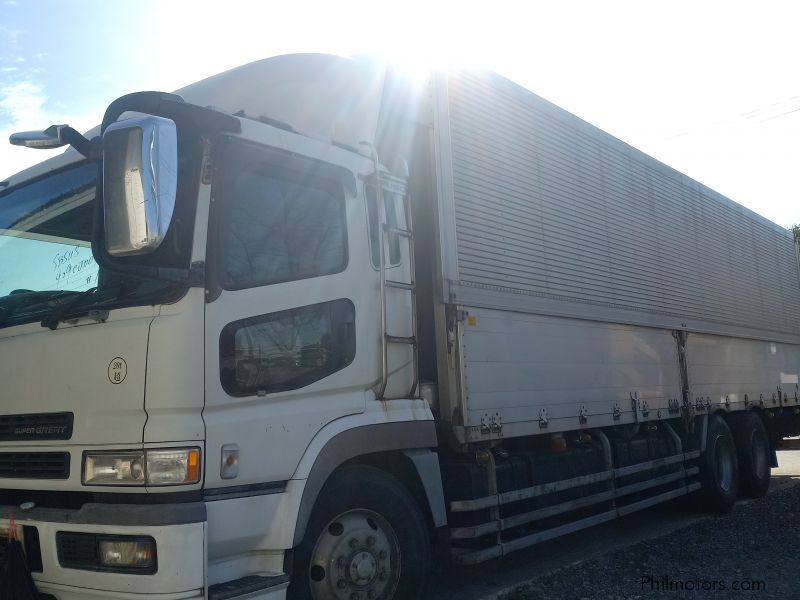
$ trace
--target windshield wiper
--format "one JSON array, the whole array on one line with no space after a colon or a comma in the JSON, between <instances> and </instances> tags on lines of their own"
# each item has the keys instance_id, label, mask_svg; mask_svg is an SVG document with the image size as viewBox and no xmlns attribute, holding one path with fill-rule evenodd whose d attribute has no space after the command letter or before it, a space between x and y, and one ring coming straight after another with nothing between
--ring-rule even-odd
<instances>
[{"instance_id":1,"label":"windshield wiper","mask_svg":"<svg viewBox=\"0 0 800 600\"><path fill-rule=\"evenodd\" d=\"M47 327L53 330L57 329L58 325L69 317L76 318L77 315L73 314L76 307L91 298L93 305L109 300L117 300L126 286L122 284L101 288L95 287L79 292L61 302L54 304L50 310L43 318L41 322L42 327ZM105 322L109 314L109 310L91 309L85 313L99 322Z\"/></svg>"},{"instance_id":2,"label":"windshield wiper","mask_svg":"<svg viewBox=\"0 0 800 600\"><path fill-rule=\"evenodd\" d=\"M4 297L0 298L0 327L14 314L21 308L28 308L40 305L56 298L73 294L73 292L61 290L45 290L39 291L23 290L22 289L13 291Z\"/></svg>"},{"instance_id":3,"label":"windshield wiper","mask_svg":"<svg viewBox=\"0 0 800 600\"><path fill-rule=\"evenodd\" d=\"M75 293L73 296L61 303L54 304L48 313L44 317L41 322L42 326L55 330L62 321L69 311L86 299L94 295L98 291L98 287L93 287L84 291Z\"/></svg>"},{"instance_id":4,"label":"windshield wiper","mask_svg":"<svg viewBox=\"0 0 800 600\"><path fill-rule=\"evenodd\" d=\"M16 293L0 298L0 327L5 326L13 317L31 316L35 313L43 314L41 326L56 330L60 323L86 315L102 323L108 318L109 308L117 306L122 299L133 294L140 300L155 299L164 291L162 282L154 288L148 289L146 284L151 280L135 280L99 287L93 287L83 291L48 290L42 291L15 290Z\"/></svg>"}]
</instances>

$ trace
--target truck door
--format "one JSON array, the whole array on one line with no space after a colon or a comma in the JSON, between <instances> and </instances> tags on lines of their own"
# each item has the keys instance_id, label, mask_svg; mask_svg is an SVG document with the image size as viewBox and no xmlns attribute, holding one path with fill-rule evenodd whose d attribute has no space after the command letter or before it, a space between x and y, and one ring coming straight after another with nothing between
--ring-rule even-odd
<instances>
[{"instance_id":1,"label":"truck door","mask_svg":"<svg viewBox=\"0 0 800 600\"><path fill-rule=\"evenodd\" d=\"M371 310L363 272L368 271L368 245L363 203L358 202L354 172L332 163L232 138L216 154L209 233L208 278L216 282L209 285L206 309L205 351L207 458L206 487L278 484L289 479L312 438L324 425L343 416L363 412L375 357L369 357L366 327L358 318ZM220 476L221 447L227 444L239 445L239 476L226 482Z\"/></svg>"}]
</instances>

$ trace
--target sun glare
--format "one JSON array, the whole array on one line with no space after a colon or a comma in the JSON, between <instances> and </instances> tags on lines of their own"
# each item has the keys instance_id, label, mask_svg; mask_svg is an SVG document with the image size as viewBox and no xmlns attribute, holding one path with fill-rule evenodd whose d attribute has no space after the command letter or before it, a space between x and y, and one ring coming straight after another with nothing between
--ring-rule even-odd
<instances>
[{"instance_id":1,"label":"sun glare","mask_svg":"<svg viewBox=\"0 0 800 600\"><path fill-rule=\"evenodd\" d=\"M448 71L468 69L480 69L488 66L465 54L456 55L446 49L432 47L428 49L419 46L412 48L406 47L393 50L384 50L373 55L380 61L392 66L401 74L408 77L412 82L424 83L432 73L439 71Z\"/></svg>"}]
</instances>

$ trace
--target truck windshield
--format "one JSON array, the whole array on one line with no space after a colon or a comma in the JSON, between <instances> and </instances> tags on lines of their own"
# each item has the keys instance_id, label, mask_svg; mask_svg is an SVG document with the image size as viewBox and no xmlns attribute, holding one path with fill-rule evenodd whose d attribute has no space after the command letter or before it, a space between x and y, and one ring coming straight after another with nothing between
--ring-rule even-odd
<instances>
[{"instance_id":1,"label":"truck windshield","mask_svg":"<svg viewBox=\"0 0 800 600\"><path fill-rule=\"evenodd\" d=\"M91 248L91 238L97 165L84 163L0 194L0 298L28 292L59 291L83 291L97 285L98 267L93 258Z\"/></svg>"},{"instance_id":2,"label":"truck windshield","mask_svg":"<svg viewBox=\"0 0 800 600\"><path fill-rule=\"evenodd\" d=\"M53 328L61 321L97 310L147 303L155 303L176 287L174 283L152 279L135 278L102 270L94 260L91 247L97 166L91 163L81 163L0 193L0 327L41 319L43 325Z\"/></svg>"}]
</instances>

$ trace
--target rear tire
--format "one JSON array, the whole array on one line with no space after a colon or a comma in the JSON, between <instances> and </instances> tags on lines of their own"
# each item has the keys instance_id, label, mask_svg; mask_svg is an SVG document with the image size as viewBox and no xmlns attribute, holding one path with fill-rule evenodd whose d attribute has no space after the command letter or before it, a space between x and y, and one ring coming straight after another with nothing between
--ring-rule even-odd
<instances>
[{"instance_id":1,"label":"rear tire","mask_svg":"<svg viewBox=\"0 0 800 600\"><path fill-rule=\"evenodd\" d=\"M295 555L296 560L288 597L293 600L401 600L421 597L431 562L431 548L427 524L418 504L402 484L381 470L366 466L345 467L326 484L311 515L305 536Z\"/></svg>"},{"instance_id":2,"label":"rear tire","mask_svg":"<svg viewBox=\"0 0 800 600\"><path fill-rule=\"evenodd\" d=\"M727 513L732 509L737 499L739 483L737 454L736 447L732 433L725 420L719 415L709 416L707 435L706 449L701 458L701 495L707 508L719 513Z\"/></svg>"},{"instance_id":3,"label":"rear tire","mask_svg":"<svg viewBox=\"0 0 800 600\"><path fill-rule=\"evenodd\" d=\"M752 411L734 414L731 425L737 452L741 493L749 497L762 497L766 495L770 484L771 470L770 442L763 422L759 415Z\"/></svg>"}]
</instances>

